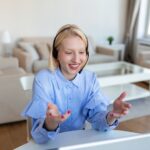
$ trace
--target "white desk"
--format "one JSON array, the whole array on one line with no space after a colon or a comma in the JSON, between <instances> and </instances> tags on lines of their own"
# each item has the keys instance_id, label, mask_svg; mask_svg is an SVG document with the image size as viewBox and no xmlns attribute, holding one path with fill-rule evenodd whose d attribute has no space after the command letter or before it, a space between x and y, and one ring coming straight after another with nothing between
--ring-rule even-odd
<instances>
[{"instance_id":1,"label":"white desk","mask_svg":"<svg viewBox=\"0 0 150 150\"><path fill-rule=\"evenodd\" d=\"M51 149L61 147L69 146L73 145L77 145L81 144L97 142L102 141L100 142L108 141L114 139L123 138L125 137L139 135L136 133L128 132L115 130L108 132L106 132L104 133L93 130L77 130L79 131L64 132L59 134L56 139L45 144L40 145L35 143L36 142L31 141L28 143L15 149L16 150L40 150Z\"/></svg>"}]
</instances>

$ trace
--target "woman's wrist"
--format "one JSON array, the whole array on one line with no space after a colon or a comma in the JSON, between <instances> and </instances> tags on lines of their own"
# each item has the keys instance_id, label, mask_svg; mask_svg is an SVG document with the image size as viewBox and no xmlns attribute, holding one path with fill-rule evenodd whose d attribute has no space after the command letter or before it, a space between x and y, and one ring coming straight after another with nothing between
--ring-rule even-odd
<instances>
[{"instance_id":1,"label":"woman's wrist","mask_svg":"<svg viewBox=\"0 0 150 150\"><path fill-rule=\"evenodd\" d=\"M117 118L113 116L112 112L110 112L112 111L108 112L106 117L107 123L111 126L117 119Z\"/></svg>"},{"instance_id":2,"label":"woman's wrist","mask_svg":"<svg viewBox=\"0 0 150 150\"><path fill-rule=\"evenodd\" d=\"M43 128L47 130L48 131L55 131L57 128L59 124L57 123L51 123L50 125L46 119L43 125Z\"/></svg>"}]
</instances>

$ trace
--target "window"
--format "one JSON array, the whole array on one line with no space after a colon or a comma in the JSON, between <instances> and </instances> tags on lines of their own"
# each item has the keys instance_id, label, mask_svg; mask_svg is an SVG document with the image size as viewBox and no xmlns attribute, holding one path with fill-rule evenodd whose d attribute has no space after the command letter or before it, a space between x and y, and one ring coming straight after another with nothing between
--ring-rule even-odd
<instances>
[{"instance_id":1,"label":"window","mask_svg":"<svg viewBox=\"0 0 150 150\"><path fill-rule=\"evenodd\" d=\"M147 17L146 22L146 29L145 33L146 37L149 37L150 39L150 0L148 3L147 15L146 19Z\"/></svg>"},{"instance_id":2,"label":"window","mask_svg":"<svg viewBox=\"0 0 150 150\"><path fill-rule=\"evenodd\" d=\"M148 25L147 25L147 35L150 36L150 17L148 18ZM150 16L150 15L149 15Z\"/></svg>"}]
</instances>

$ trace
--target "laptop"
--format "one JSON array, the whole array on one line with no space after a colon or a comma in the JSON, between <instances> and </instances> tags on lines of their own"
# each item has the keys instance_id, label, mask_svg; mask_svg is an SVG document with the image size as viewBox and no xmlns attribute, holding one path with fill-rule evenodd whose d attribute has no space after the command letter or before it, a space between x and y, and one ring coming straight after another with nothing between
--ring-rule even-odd
<instances>
[{"instance_id":1,"label":"laptop","mask_svg":"<svg viewBox=\"0 0 150 150\"><path fill-rule=\"evenodd\" d=\"M139 134L132 136L120 138L101 141L92 142L81 144L74 145L51 149L52 150L150 150L150 133L146 134Z\"/></svg>"}]
</instances>

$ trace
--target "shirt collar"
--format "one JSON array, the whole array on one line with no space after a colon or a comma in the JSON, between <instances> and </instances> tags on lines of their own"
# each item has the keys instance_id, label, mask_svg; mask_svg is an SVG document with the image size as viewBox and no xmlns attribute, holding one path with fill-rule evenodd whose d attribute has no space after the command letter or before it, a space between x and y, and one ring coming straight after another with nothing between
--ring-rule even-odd
<instances>
[{"instance_id":1,"label":"shirt collar","mask_svg":"<svg viewBox=\"0 0 150 150\"><path fill-rule=\"evenodd\" d=\"M61 88L65 85L70 86L68 87L72 87L72 85L76 85L74 86L79 87L81 75L78 73L74 79L70 81L71 80L66 79L59 68L57 68L55 74L56 74L56 78L58 85L59 88Z\"/></svg>"},{"instance_id":2,"label":"shirt collar","mask_svg":"<svg viewBox=\"0 0 150 150\"><path fill-rule=\"evenodd\" d=\"M81 78L81 74L79 73L78 73L75 78L71 81L75 86L79 87L80 82Z\"/></svg>"}]
</instances>

